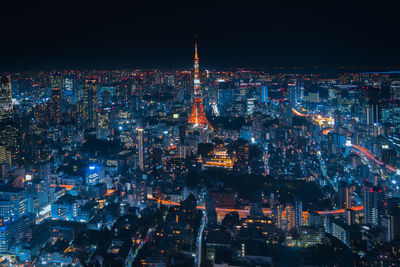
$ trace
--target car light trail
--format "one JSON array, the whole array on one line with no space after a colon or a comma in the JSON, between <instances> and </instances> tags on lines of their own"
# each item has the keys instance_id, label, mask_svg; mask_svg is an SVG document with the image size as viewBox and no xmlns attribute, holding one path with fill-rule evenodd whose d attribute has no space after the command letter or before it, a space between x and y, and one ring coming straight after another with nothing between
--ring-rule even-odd
<instances>
[{"instance_id":1,"label":"car light trail","mask_svg":"<svg viewBox=\"0 0 400 267\"><path fill-rule=\"evenodd\" d=\"M238 209L220 208L216 208L217 213L218 212L237 212L243 214L250 214L250 210L246 209ZM338 209L334 210L318 211L316 212L321 215L338 214L343 214L345 211L345 209ZM148 198L151 200L155 200L160 203L166 205L174 205L176 206L181 204L179 203L160 199L152 198ZM363 206L357 206L350 209L357 211L361 211L363 210ZM272 213L271 209L265 208L263 210L264 215L265 214L270 214ZM197 209L205 210L205 206L197 206ZM308 211L303 211L303 216L308 215Z\"/></svg>"},{"instance_id":2,"label":"car light trail","mask_svg":"<svg viewBox=\"0 0 400 267\"><path fill-rule=\"evenodd\" d=\"M397 170L397 169L389 165L386 165L382 162L375 158L371 152L367 149L363 147L356 145L351 145L351 146L359 151L379 165L385 165L386 169L390 170L388 171L396 172Z\"/></svg>"}]
</instances>

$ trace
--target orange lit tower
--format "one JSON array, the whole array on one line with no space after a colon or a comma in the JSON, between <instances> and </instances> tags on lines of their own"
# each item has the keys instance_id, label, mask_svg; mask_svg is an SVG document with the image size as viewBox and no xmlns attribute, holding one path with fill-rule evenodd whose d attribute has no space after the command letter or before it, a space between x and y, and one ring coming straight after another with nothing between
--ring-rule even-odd
<instances>
[{"instance_id":1,"label":"orange lit tower","mask_svg":"<svg viewBox=\"0 0 400 267\"><path fill-rule=\"evenodd\" d=\"M203 105L202 94L200 85L199 70L199 60L197 52L197 40L195 43L195 48L194 71L194 91L193 104L190 116L188 122L194 126L194 127L198 127L202 129L207 129L213 130L213 129L207 118L205 114Z\"/></svg>"}]
</instances>

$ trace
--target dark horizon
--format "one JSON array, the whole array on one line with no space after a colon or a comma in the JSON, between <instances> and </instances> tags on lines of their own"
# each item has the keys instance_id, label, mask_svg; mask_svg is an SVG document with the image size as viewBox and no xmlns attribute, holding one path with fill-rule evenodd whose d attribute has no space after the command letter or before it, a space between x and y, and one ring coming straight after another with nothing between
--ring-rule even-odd
<instances>
[{"instance_id":1,"label":"dark horizon","mask_svg":"<svg viewBox=\"0 0 400 267\"><path fill-rule=\"evenodd\" d=\"M121 69L188 68L192 67L194 34L198 34L200 64L201 68L250 68L299 67L312 68L316 66L335 69L341 66L379 66L385 69L397 69L400 61L400 52L396 46L399 38L395 34L399 24L396 20L396 8L384 3L369 4L361 1L356 1L349 4L343 1L328 3L313 2L303 3L262 3L255 1L243 3L235 1L214 3L206 2L199 3L196 7L186 3L136 3L128 5L122 3L94 4L73 2L61 5L43 2L25 4L23 10L14 4L5 7L6 13L0 20L4 26L1 41L1 58L0 71L10 72L19 71L65 69Z\"/></svg>"}]
</instances>

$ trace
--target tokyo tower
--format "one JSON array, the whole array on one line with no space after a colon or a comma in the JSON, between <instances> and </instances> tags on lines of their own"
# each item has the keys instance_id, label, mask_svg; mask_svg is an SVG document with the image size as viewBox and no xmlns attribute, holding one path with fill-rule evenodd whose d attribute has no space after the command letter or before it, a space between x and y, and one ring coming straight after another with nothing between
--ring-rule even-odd
<instances>
[{"instance_id":1,"label":"tokyo tower","mask_svg":"<svg viewBox=\"0 0 400 267\"><path fill-rule=\"evenodd\" d=\"M199 69L199 60L197 50L197 40L195 43L195 47L194 70L194 92L193 103L191 113L188 122L194 126L196 128L207 129L213 130L213 128L209 122L205 114L203 104L202 94L200 86Z\"/></svg>"}]
</instances>

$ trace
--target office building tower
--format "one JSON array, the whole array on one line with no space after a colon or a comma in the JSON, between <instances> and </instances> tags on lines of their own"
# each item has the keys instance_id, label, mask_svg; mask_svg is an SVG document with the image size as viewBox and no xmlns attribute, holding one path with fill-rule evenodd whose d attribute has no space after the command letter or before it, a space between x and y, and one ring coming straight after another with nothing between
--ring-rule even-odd
<instances>
[{"instance_id":1,"label":"office building tower","mask_svg":"<svg viewBox=\"0 0 400 267\"><path fill-rule=\"evenodd\" d=\"M32 234L31 227L34 223L34 217L30 214L22 215L13 221L3 222L5 221L0 221L0 253L9 253L12 246L19 242L32 238Z\"/></svg>"},{"instance_id":2,"label":"office building tower","mask_svg":"<svg viewBox=\"0 0 400 267\"><path fill-rule=\"evenodd\" d=\"M44 180L35 179L35 180L26 182L27 194L27 211L34 214L39 217L39 213L43 208L49 204L50 197L50 193L49 184Z\"/></svg>"},{"instance_id":3,"label":"office building tower","mask_svg":"<svg viewBox=\"0 0 400 267\"><path fill-rule=\"evenodd\" d=\"M246 173L248 172L249 160L249 142L244 139L240 138L232 144L232 148L235 153L236 153L236 157L237 161L235 163L234 168L240 173Z\"/></svg>"},{"instance_id":4,"label":"office building tower","mask_svg":"<svg viewBox=\"0 0 400 267\"><path fill-rule=\"evenodd\" d=\"M344 114L338 110L335 110L334 115L335 132L338 134L342 134L342 129L344 125Z\"/></svg>"},{"instance_id":5,"label":"office building tower","mask_svg":"<svg viewBox=\"0 0 400 267\"><path fill-rule=\"evenodd\" d=\"M364 107L364 123L367 125L372 125L375 123L379 123L379 105L377 104L369 104Z\"/></svg>"},{"instance_id":6,"label":"office building tower","mask_svg":"<svg viewBox=\"0 0 400 267\"><path fill-rule=\"evenodd\" d=\"M74 196L67 194L58 199L57 201L51 204L51 218L54 220L59 220L74 221L76 218L78 214L78 204Z\"/></svg>"},{"instance_id":7,"label":"office building tower","mask_svg":"<svg viewBox=\"0 0 400 267\"><path fill-rule=\"evenodd\" d=\"M63 86L64 90L64 95L67 96L72 96L74 93L74 77L71 75L67 75L69 76L64 77L64 82Z\"/></svg>"},{"instance_id":8,"label":"office building tower","mask_svg":"<svg viewBox=\"0 0 400 267\"><path fill-rule=\"evenodd\" d=\"M83 101L83 116L86 120L90 128L95 128L97 125L97 121L98 99L98 89L97 80L94 78L88 78L85 82L84 94Z\"/></svg>"},{"instance_id":9,"label":"office building tower","mask_svg":"<svg viewBox=\"0 0 400 267\"><path fill-rule=\"evenodd\" d=\"M381 221L381 225L383 229L383 233L385 242L392 242L394 238L393 233L393 221L391 216L382 216Z\"/></svg>"},{"instance_id":10,"label":"office building tower","mask_svg":"<svg viewBox=\"0 0 400 267\"><path fill-rule=\"evenodd\" d=\"M261 102L263 103L267 103L268 101L268 87L269 86L265 85L261 87Z\"/></svg>"},{"instance_id":11,"label":"office building tower","mask_svg":"<svg viewBox=\"0 0 400 267\"><path fill-rule=\"evenodd\" d=\"M395 149L391 148L387 145L383 145L382 147L381 154L382 162L383 162L388 165L395 166L396 166L397 158L397 153Z\"/></svg>"},{"instance_id":12,"label":"office building tower","mask_svg":"<svg viewBox=\"0 0 400 267\"><path fill-rule=\"evenodd\" d=\"M272 216L276 227L280 229L283 229L283 220L282 216L283 210L283 206L280 204L275 204L272 210Z\"/></svg>"},{"instance_id":13,"label":"office building tower","mask_svg":"<svg viewBox=\"0 0 400 267\"><path fill-rule=\"evenodd\" d=\"M332 219L330 223L331 223L330 230L331 231L330 233L341 241L348 246L350 245L350 231L349 226L341 221L336 219Z\"/></svg>"},{"instance_id":14,"label":"office building tower","mask_svg":"<svg viewBox=\"0 0 400 267\"><path fill-rule=\"evenodd\" d=\"M5 75L0 75L0 119L4 119L8 117L12 114L13 110L12 95L12 91L11 86L10 77Z\"/></svg>"},{"instance_id":15,"label":"office building tower","mask_svg":"<svg viewBox=\"0 0 400 267\"><path fill-rule=\"evenodd\" d=\"M236 92L235 88L231 82L228 82L222 81L217 83L217 104L218 110L221 115L227 115L232 108L232 103L236 102Z\"/></svg>"},{"instance_id":16,"label":"office building tower","mask_svg":"<svg viewBox=\"0 0 400 267\"><path fill-rule=\"evenodd\" d=\"M379 186L375 186L368 184L363 187L363 194L364 216L364 223L375 226L379 226L380 222L380 216L384 215L385 195L383 189Z\"/></svg>"},{"instance_id":17,"label":"office building tower","mask_svg":"<svg viewBox=\"0 0 400 267\"><path fill-rule=\"evenodd\" d=\"M255 98L247 98L246 105L246 115L251 116L254 112L254 105L256 104L254 104L256 100Z\"/></svg>"},{"instance_id":18,"label":"office building tower","mask_svg":"<svg viewBox=\"0 0 400 267\"><path fill-rule=\"evenodd\" d=\"M57 123L59 123L61 119L61 112L62 92L62 80L60 76L52 76L51 79L51 120Z\"/></svg>"},{"instance_id":19,"label":"office building tower","mask_svg":"<svg viewBox=\"0 0 400 267\"><path fill-rule=\"evenodd\" d=\"M298 101L300 102L304 100L304 86L302 77L297 77L296 80L296 88Z\"/></svg>"},{"instance_id":20,"label":"office building tower","mask_svg":"<svg viewBox=\"0 0 400 267\"><path fill-rule=\"evenodd\" d=\"M297 77L295 81L293 82L288 83L289 99L293 106L294 105L301 103L304 99L304 88L302 80L300 77Z\"/></svg>"},{"instance_id":21,"label":"office building tower","mask_svg":"<svg viewBox=\"0 0 400 267\"><path fill-rule=\"evenodd\" d=\"M87 168L85 176L86 180L86 185L90 186L94 186L98 184L100 181L100 177L101 175L100 170L100 166L96 165L97 164L92 164Z\"/></svg>"},{"instance_id":22,"label":"office building tower","mask_svg":"<svg viewBox=\"0 0 400 267\"><path fill-rule=\"evenodd\" d=\"M2 217L5 222L14 220L19 217L27 213L27 201L26 190L21 188L15 188L7 186L0 187L0 217Z\"/></svg>"},{"instance_id":23,"label":"office building tower","mask_svg":"<svg viewBox=\"0 0 400 267\"><path fill-rule=\"evenodd\" d=\"M214 199L208 194L207 194L205 198L205 202L207 218L207 223L211 225L216 225L217 223L217 218L216 207Z\"/></svg>"},{"instance_id":24,"label":"office building tower","mask_svg":"<svg viewBox=\"0 0 400 267\"><path fill-rule=\"evenodd\" d=\"M295 201L288 204L287 203L286 210L286 216L287 224L286 222L287 228L286 226L287 231L289 231L294 230L299 231L302 224L302 202L299 200L295 200Z\"/></svg>"},{"instance_id":25,"label":"office building tower","mask_svg":"<svg viewBox=\"0 0 400 267\"><path fill-rule=\"evenodd\" d=\"M105 109L103 109L98 111L97 116L97 132L96 130L97 139L102 139L107 140L112 134L112 130L110 126L111 124L111 113L109 108Z\"/></svg>"},{"instance_id":26,"label":"office building tower","mask_svg":"<svg viewBox=\"0 0 400 267\"><path fill-rule=\"evenodd\" d=\"M344 182L342 182L339 184L338 191L338 205L340 209L347 208L351 208L352 206L352 195L353 187Z\"/></svg>"},{"instance_id":27,"label":"office building tower","mask_svg":"<svg viewBox=\"0 0 400 267\"><path fill-rule=\"evenodd\" d=\"M152 140L151 131L148 129L139 128L137 132L137 136L138 156L138 166L141 171L145 174L150 174L152 171L151 161L152 157Z\"/></svg>"},{"instance_id":28,"label":"office building tower","mask_svg":"<svg viewBox=\"0 0 400 267\"><path fill-rule=\"evenodd\" d=\"M355 212L355 211L349 208L346 208L345 211L345 221L347 225L353 225L355 222L355 217L356 219Z\"/></svg>"},{"instance_id":29,"label":"office building tower","mask_svg":"<svg viewBox=\"0 0 400 267\"><path fill-rule=\"evenodd\" d=\"M280 103L279 108L281 113L280 116L279 124L284 127L290 127L292 124L293 113L292 108L290 102L287 101L285 102Z\"/></svg>"},{"instance_id":30,"label":"office building tower","mask_svg":"<svg viewBox=\"0 0 400 267\"><path fill-rule=\"evenodd\" d=\"M385 230L387 243L388 242L390 242L394 240L400 240L400 198L390 198L388 199L387 200L387 216L383 216L382 222L382 226Z\"/></svg>"},{"instance_id":31,"label":"office building tower","mask_svg":"<svg viewBox=\"0 0 400 267\"><path fill-rule=\"evenodd\" d=\"M288 84L289 98L289 99L293 106L294 105L298 103L299 103L299 97L297 89L296 83L290 83Z\"/></svg>"}]
</instances>

